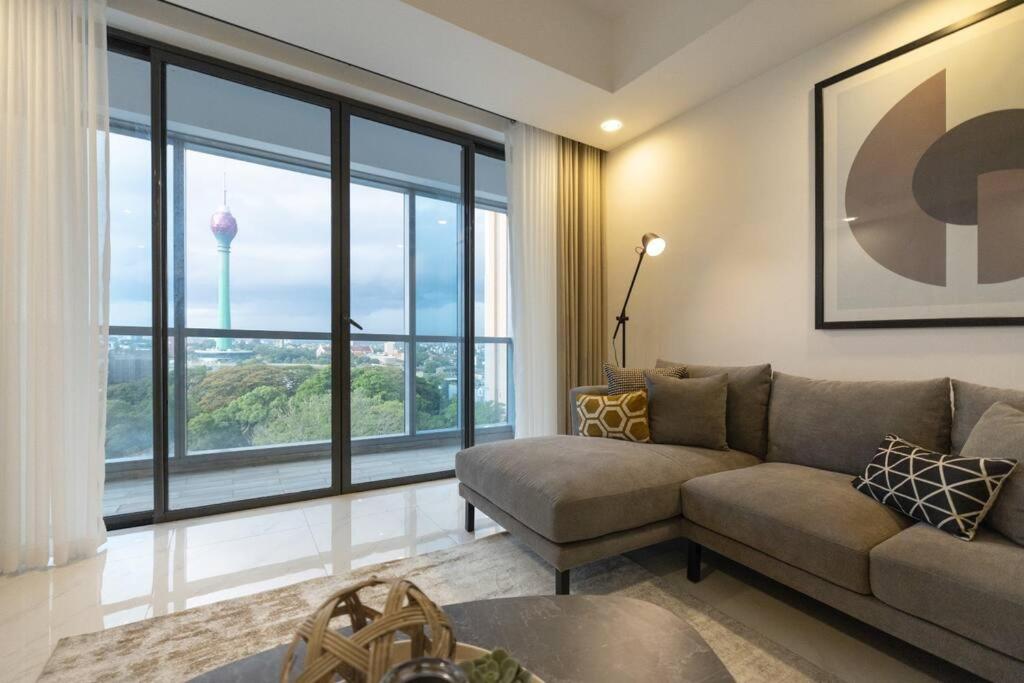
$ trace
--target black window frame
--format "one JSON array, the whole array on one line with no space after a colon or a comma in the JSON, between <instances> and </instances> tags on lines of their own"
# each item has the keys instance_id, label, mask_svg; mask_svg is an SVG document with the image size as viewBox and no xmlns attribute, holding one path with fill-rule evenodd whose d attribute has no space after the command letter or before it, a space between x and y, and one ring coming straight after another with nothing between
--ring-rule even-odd
<instances>
[{"instance_id":1,"label":"black window frame","mask_svg":"<svg viewBox=\"0 0 1024 683\"><path fill-rule=\"evenodd\" d=\"M477 343L507 343L511 360L512 338L476 337L474 316L475 214L475 159L477 154L505 160L503 145L410 116L122 30L108 28L108 50L149 62L150 90L152 305L152 326L110 326L110 335L149 336L152 342L153 384L153 510L105 516L108 529L126 528L452 477L453 470L356 483L352 481L349 423L350 362L345 362L353 339L382 336L353 334L349 327L349 186L354 179L350 167L349 129L351 118L355 116L456 144L462 149L461 197L454 195L463 210L462 334L451 338L460 344L460 414L456 433L461 432L463 447L472 446L478 431L475 426L475 348ZM168 142L184 153L185 136L167 133L166 93L166 65L181 67L329 109L331 120L331 161L327 173L331 179L331 332L322 333L186 328L177 308L173 327L168 320L169 287L167 254L173 220L169 220L166 195ZM169 344L173 342L176 358L188 336L251 338L314 339L330 341L332 348L332 439L327 445L331 453L331 483L329 487L178 509L169 509L169 460L170 430L179 426L173 445L183 455L187 446L180 432L183 420L177 426L169 412ZM323 444L245 449L248 456L268 451L302 454L312 449L322 453ZM406 336L413 346L420 338L434 339L435 335L419 335L411 328ZM184 399L185 383L175 383L176 400ZM423 190L409 187L412 196ZM510 379L510 398L515 390ZM509 423L514 414L509 404Z\"/></svg>"}]
</instances>

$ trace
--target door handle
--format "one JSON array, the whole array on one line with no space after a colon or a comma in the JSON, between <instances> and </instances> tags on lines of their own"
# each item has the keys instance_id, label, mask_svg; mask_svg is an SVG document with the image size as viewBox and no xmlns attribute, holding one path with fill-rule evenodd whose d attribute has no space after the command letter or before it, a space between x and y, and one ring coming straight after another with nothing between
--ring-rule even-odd
<instances>
[{"instance_id":1,"label":"door handle","mask_svg":"<svg viewBox=\"0 0 1024 683\"><path fill-rule=\"evenodd\" d=\"M362 331L363 327L358 323L352 319L351 318L347 318L347 322L352 326L356 327L358 330Z\"/></svg>"}]
</instances>

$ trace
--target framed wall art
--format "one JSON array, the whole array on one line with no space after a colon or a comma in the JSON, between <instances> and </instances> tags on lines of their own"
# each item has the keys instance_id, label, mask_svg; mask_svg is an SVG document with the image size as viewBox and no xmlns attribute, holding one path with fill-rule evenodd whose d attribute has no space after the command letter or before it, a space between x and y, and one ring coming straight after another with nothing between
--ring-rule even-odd
<instances>
[{"instance_id":1,"label":"framed wall art","mask_svg":"<svg viewBox=\"0 0 1024 683\"><path fill-rule=\"evenodd\" d=\"M1012 0L998 5L815 85L816 185L816 328L902 327L1024 324L1024 0Z\"/></svg>"}]
</instances>

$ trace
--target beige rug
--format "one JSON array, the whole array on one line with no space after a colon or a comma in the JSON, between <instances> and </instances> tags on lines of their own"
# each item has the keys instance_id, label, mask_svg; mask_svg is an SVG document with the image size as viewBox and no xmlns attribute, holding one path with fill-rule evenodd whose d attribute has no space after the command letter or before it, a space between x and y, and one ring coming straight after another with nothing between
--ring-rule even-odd
<instances>
[{"instance_id":1,"label":"beige rug","mask_svg":"<svg viewBox=\"0 0 1024 683\"><path fill-rule=\"evenodd\" d=\"M551 594L553 588L552 569L504 533L453 548L357 570L345 575L316 579L246 597L233 599L94 633L61 639L44 670L41 681L182 681L235 660L289 641L295 626L332 592L356 580L373 575L408 577L440 604L496 597ZM626 557L617 557L573 571L573 593L614 594L642 599L663 606L690 623L702 636L740 683L767 681L829 681L835 679L807 661L688 594L680 576L658 577Z\"/></svg>"}]
</instances>

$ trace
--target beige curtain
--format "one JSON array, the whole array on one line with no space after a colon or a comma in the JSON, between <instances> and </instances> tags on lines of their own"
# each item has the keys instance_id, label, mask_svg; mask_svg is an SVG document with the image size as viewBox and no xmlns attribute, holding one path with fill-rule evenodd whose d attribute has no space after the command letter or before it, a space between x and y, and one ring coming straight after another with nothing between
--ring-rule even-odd
<instances>
[{"instance_id":1,"label":"beige curtain","mask_svg":"<svg viewBox=\"0 0 1024 683\"><path fill-rule=\"evenodd\" d=\"M608 332L605 325L604 246L602 182L603 151L569 139L559 138L559 177L557 203L557 317L558 323L557 352L559 427L562 434L570 431L570 417L567 400L568 389L577 386L603 383L601 364L605 358Z\"/></svg>"}]
</instances>

